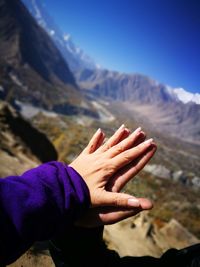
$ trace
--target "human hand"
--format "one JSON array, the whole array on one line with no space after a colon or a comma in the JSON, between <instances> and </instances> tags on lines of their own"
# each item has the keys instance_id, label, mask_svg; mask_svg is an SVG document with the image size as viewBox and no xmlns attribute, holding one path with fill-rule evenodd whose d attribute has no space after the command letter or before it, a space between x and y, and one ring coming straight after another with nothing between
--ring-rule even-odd
<instances>
[{"instance_id":1,"label":"human hand","mask_svg":"<svg viewBox=\"0 0 200 267\"><path fill-rule=\"evenodd\" d=\"M129 133L127 129L119 129L102 147L101 144L104 138L104 134L100 130L95 134L86 148L71 165L76 171L78 171L85 181L88 186L90 193L92 207L103 206L112 206L124 208L136 207L140 208L141 204L137 199L127 194L121 193L117 193L135 171L136 173L149 157L151 153L147 153L147 151L153 144L152 139L137 145L134 148L133 145L137 144L139 136L141 139L141 130L137 129L134 133L127 137ZM129 164L136 160L138 161L134 168ZM109 192L105 190L106 186L110 187L114 192ZM116 174L119 169L121 169L120 173ZM141 157L146 152L146 156ZM127 138L121 141L125 136ZM86 169L85 166L89 166Z\"/></svg>"},{"instance_id":2,"label":"human hand","mask_svg":"<svg viewBox=\"0 0 200 267\"><path fill-rule=\"evenodd\" d=\"M139 205L132 208L110 207L102 207L89 209L87 213L75 224L83 227L96 227L100 225L111 224L122 220L131 216L135 215L141 211L151 209L153 205L150 200L143 198L138 198ZM106 188L111 191L118 192L122 189L124 185L140 171L151 158L154 154L156 150L156 146L153 142L152 145L141 156L134 160L123 168L118 171L110 180ZM100 149L104 151L107 150L121 141L126 138L130 133L130 131L122 125L115 133ZM86 149L92 153L98 148L102 145L105 135L99 131L94 135ZM146 136L144 132L142 132L139 128L129 137L133 139L133 146L137 145L144 141Z\"/></svg>"}]
</instances>

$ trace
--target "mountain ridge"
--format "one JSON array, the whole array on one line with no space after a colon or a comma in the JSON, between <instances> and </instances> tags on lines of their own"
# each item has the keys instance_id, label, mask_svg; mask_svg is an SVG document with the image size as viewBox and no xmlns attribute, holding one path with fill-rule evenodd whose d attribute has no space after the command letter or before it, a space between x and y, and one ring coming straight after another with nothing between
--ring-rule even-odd
<instances>
[{"instance_id":1,"label":"mountain ridge","mask_svg":"<svg viewBox=\"0 0 200 267\"><path fill-rule=\"evenodd\" d=\"M9 0L5 2L6 1L1 0L1 25L0 23L1 40L2 44L0 57L8 60L8 63L15 64L29 64L35 71L40 73L46 81L51 81L51 74L54 74L56 78L62 82L66 83L70 83L75 85L75 81L66 63L62 59L58 51L56 51L47 37L46 32L42 30L38 26L34 19L29 15L25 7L19 2ZM12 49L5 47L8 41L12 40L14 48ZM54 59L51 60L48 53L45 54L45 49L50 51L54 55ZM49 73L49 68L48 64L52 66L52 73ZM37 43L37 49L35 46L33 40ZM57 69L53 67L55 63L57 65ZM19 63L15 61L19 59ZM45 43L46 47L42 44ZM6 54L6 58L5 58L4 53ZM21 13L21 16L17 15ZM29 53L31 49L32 53ZM34 57L31 55L34 54Z\"/></svg>"},{"instance_id":2,"label":"mountain ridge","mask_svg":"<svg viewBox=\"0 0 200 267\"><path fill-rule=\"evenodd\" d=\"M1 97L15 105L15 100L19 100L23 102L31 103L34 105L43 107L47 109L60 109L64 103L72 107L72 112L78 112L79 107L81 102L85 100L75 81L70 69L58 50L53 43L47 34L35 21L31 16L23 4L19 1L13 0L0 0L0 66L1 74L0 78L1 92Z\"/></svg>"},{"instance_id":3,"label":"mountain ridge","mask_svg":"<svg viewBox=\"0 0 200 267\"><path fill-rule=\"evenodd\" d=\"M107 101L110 101L110 109L115 101L119 109L131 118L137 118L146 125L150 125L152 129L155 128L161 132L163 131L167 133L189 141L189 142L200 143L200 105L190 102L185 104L180 101L170 93L168 87L155 81L148 77L140 74L128 74L105 70L83 70L76 74L76 78L79 85L82 89L95 98L101 98ZM115 108L115 112L119 112Z\"/></svg>"},{"instance_id":4,"label":"mountain ridge","mask_svg":"<svg viewBox=\"0 0 200 267\"><path fill-rule=\"evenodd\" d=\"M38 23L51 37L55 44L62 54L63 57L69 65L71 70L75 72L80 69L86 69L84 68L94 69L98 68L98 67L92 58L86 54L83 50L75 45L69 34L63 33L62 32L48 13L41 2L37 0L23 0L30 12L35 18Z\"/></svg>"},{"instance_id":5,"label":"mountain ridge","mask_svg":"<svg viewBox=\"0 0 200 267\"><path fill-rule=\"evenodd\" d=\"M25 104L32 104L33 106L63 114L71 115L76 114L84 114L98 119L98 113L92 106L79 88L71 71L67 63L60 52L44 29L42 29L31 15L25 6L21 1L13 0L0 0L0 72L1 70L0 83L1 87L0 94L1 99L7 101L19 109L21 107L16 103L19 101Z\"/></svg>"}]
</instances>

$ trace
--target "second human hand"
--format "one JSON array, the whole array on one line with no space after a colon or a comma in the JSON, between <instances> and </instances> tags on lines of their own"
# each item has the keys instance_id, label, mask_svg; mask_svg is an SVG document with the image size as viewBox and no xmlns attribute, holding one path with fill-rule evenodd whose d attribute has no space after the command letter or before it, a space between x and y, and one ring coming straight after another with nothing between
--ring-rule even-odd
<instances>
[{"instance_id":1,"label":"second human hand","mask_svg":"<svg viewBox=\"0 0 200 267\"><path fill-rule=\"evenodd\" d=\"M132 197L133 201L131 206L127 206L123 207L120 205L102 207L94 208L90 209L77 223L78 225L88 227L94 227L99 225L106 224L114 223L121 220L134 215L143 210L152 208L152 204L150 200L142 198L137 199ZM130 131L122 125L115 133L103 146L102 144L105 136L100 130L94 135L86 148L82 153L92 153L96 152L97 155L101 151L106 151L110 149L114 146L119 143L128 149L136 147L145 140L145 133L139 128L133 133L129 136L130 132ZM106 185L107 190L115 192L119 192L126 183L141 170L154 154L156 150L156 146L153 142L142 154L116 172L109 180L109 181ZM130 140L125 140L128 136Z\"/></svg>"}]
</instances>

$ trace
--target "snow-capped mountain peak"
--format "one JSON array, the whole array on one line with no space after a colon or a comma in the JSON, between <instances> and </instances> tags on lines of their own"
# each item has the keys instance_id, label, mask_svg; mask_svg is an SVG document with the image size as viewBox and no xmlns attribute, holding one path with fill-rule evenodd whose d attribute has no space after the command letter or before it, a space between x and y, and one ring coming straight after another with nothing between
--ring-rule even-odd
<instances>
[{"instance_id":1,"label":"snow-capped mountain peak","mask_svg":"<svg viewBox=\"0 0 200 267\"><path fill-rule=\"evenodd\" d=\"M66 32L63 36L63 38L65 41L69 41L71 39L71 35L70 34L66 34Z\"/></svg>"},{"instance_id":2,"label":"snow-capped mountain peak","mask_svg":"<svg viewBox=\"0 0 200 267\"><path fill-rule=\"evenodd\" d=\"M174 91L175 94L177 95L178 99L184 103L193 102L197 104L200 104L200 94L198 93L192 93L187 91L182 88L175 88Z\"/></svg>"},{"instance_id":3,"label":"snow-capped mountain peak","mask_svg":"<svg viewBox=\"0 0 200 267\"><path fill-rule=\"evenodd\" d=\"M191 102L195 103L196 104L200 105L200 94L198 93L193 93L189 92L182 88L172 88L168 86L167 85L167 89L170 94L174 97L175 97L176 100L180 101L185 104Z\"/></svg>"},{"instance_id":4,"label":"snow-capped mountain peak","mask_svg":"<svg viewBox=\"0 0 200 267\"><path fill-rule=\"evenodd\" d=\"M36 17L37 19L41 19L42 17L40 10L37 6L35 1L33 0L32 0L33 6L36 13Z\"/></svg>"}]
</instances>

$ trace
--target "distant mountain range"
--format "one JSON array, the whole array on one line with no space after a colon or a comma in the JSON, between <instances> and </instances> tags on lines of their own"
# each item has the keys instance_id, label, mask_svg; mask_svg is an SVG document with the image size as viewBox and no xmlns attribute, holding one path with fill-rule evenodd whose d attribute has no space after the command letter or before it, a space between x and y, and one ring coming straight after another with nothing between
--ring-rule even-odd
<instances>
[{"instance_id":1,"label":"distant mountain range","mask_svg":"<svg viewBox=\"0 0 200 267\"><path fill-rule=\"evenodd\" d=\"M169 91L169 87L159 83L146 76L139 74L127 74L105 70L83 70L76 74L76 78L79 85L82 89L85 89L89 95L91 95L97 99L103 99L110 102L109 108L112 109L112 105L116 105L116 101L118 106L114 112L121 116L122 114L126 114L125 118L129 117L131 119L137 119L138 123L148 126L155 130L169 134L191 141L200 142L200 105L190 102L186 104L182 103L173 92Z\"/></svg>"},{"instance_id":2,"label":"distant mountain range","mask_svg":"<svg viewBox=\"0 0 200 267\"><path fill-rule=\"evenodd\" d=\"M139 74L126 74L98 68L93 61L74 45L68 36L62 33L50 17L39 0L24 0L39 24L38 25L34 19L21 2L16 0L0 0L0 69L1 73L0 80L0 97L16 105L26 103L46 109L65 114L83 114L97 119L101 119L101 113L109 114L109 118L117 118L122 115L126 118L133 119L158 131L169 133L191 142L200 143L200 106L192 102L193 101L198 102L199 95L193 96L182 90L174 90L146 76ZM192 100L189 103L183 104L189 100ZM117 109L112 106L118 106ZM105 104L107 101L109 105Z\"/></svg>"},{"instance_id":3,"label":"distant mountain range","mask_svg":"<svg viewBox=\"0 0 200 267\"><path fill-rule=\"evenodd\" d=\"M92 70L100 69L99 67L89 56L85 54L83 50L76 46L72 40L69 33L62 33L58 26L56 24L48 13L42 1L38 0L22 0L27 6L32 15L34 16L37 21L53 39L56 45L62 53L63 56L68 63L73 73L75 73L78 71L87 69ZM200 105L200 94L197 93L193 94L187 91L182 88L172 88L167 86L169 93L178 100L184 103L193 102Z\"/></svg>"}]
</instances>

